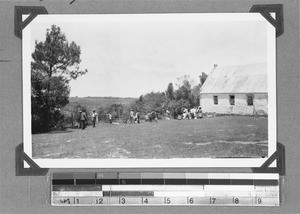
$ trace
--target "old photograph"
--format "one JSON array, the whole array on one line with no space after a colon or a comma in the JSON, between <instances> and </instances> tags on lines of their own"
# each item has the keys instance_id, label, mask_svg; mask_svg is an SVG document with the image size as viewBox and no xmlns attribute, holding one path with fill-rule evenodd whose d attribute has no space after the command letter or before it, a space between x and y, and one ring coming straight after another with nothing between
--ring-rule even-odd
<instances>
[{"instance_id":1,"label":"old photograph","mask_svg":"<svg viewBox=\"0 0 300 214\"><path fill-rule=\"evenodd\" d=\"M220 161L224 165L232 166L232 161L241 160L241 164L253 160L262 162L276 150L276 123L275 28L259 14L229 14L149 14L63 15L38 15L23 31L23 86L24 142L25 150L30 157L37 160L55 161L60 160L103 160L108 164L110 160L117 166L132 166L136 163L154 166L174 165L197 166L201 160L206 160L199 165L210 166L208 160L213 160L216 167Z\"/></svg>"}]
</instances>

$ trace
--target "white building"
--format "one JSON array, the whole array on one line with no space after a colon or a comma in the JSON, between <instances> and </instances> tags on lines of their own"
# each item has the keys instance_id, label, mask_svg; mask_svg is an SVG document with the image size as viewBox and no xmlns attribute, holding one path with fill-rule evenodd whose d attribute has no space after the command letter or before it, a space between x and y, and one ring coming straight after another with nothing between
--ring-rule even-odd
<instances>
[{"instance_id":1,"label":"white building","mask_svg":"<svg viewBox=\"0 0 300 214\"><path fill-rule=\"evenodd\" d=\"M252 64L233 66L221 68L215 66L213 71L208 76L201 89L200 96L200 104L204 113L238 114L247 115L251 115L255 114L264 115L268 115L268 101L267 78L267 63L255 63L257 64Z\"/></svg>"}]
</instances>

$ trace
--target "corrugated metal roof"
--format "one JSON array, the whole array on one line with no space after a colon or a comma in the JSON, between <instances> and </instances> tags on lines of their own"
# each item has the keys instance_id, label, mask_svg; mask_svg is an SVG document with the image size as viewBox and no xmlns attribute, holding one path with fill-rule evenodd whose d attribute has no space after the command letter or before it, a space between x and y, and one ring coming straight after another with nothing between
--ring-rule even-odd
<instances>
[{"instance_id":1,"label":"corrugated metal roof","mask_svg":"<svg viewBox=\"0 0 300 214\"><path fill-rule=\"evenodd\" d=\"M255 64L251 64L241 65L219 68L218 67L209 74L207 78L202 87L201 93L267 93L267 63L257 63Z\"/></svg>"}]
</instances>

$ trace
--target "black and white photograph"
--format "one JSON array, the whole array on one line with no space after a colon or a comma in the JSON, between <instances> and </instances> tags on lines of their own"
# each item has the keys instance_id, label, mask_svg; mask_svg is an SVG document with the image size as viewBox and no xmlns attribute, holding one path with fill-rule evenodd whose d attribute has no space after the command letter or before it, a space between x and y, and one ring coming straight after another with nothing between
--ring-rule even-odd
<instances>
[{"instance_id":1,"label":"black and white photograph","mask_svg":"<svg viewBox=\"0 0 300 214\"><path fill-rule=\"evenodd\" d=\"M83 15L38 15L23 31L22 47L23 83L23 114L24 152L42 167L238 167L260 166L276 149L276 63L275 28L259 14L250 13L188 14L123 14Z\"/></svg>"}]
</instances>

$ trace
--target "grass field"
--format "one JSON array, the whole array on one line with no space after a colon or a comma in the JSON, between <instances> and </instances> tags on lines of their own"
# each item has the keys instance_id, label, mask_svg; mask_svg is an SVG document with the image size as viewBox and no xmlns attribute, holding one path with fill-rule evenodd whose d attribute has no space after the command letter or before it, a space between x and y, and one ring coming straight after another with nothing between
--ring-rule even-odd
<instances>
[{"instance_id":1,"label":"grass field","mask_svg":"<svg viewBox=\"0 0 300 214\"><path fill-rule=\"evenodd\" d=\"M100 159L105 158L135 158L142 159L147 158L151 159L160 158L166 159L173 158L202 158L225 157L256 157L267 156L268 144L267 146L268 134L267 128L268 118L266 117L232 116L206 118L195 120L160 120L156 123L126 124L99 124L94 128L89 126L84 130L74 129L63 132L57 132L42 134L34 134L32 137L33 158L96 158Z\"/></svg>"}]
</instances>

